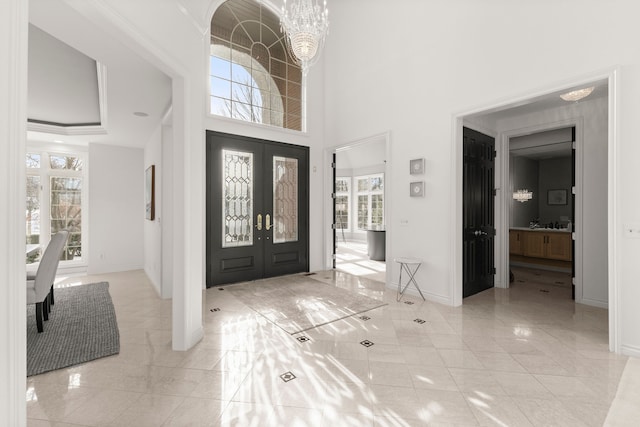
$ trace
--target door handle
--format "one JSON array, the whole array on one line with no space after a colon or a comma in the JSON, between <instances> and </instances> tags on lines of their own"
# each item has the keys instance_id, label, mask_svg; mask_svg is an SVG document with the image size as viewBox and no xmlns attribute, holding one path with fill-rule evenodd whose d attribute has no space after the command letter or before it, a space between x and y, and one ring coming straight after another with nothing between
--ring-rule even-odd
<instances>
[{"instance_id":1,"label":"door handle","mask_svg":"<svg viewBox=\"0 0 640 427\"><path fill-rule=\"evenodd\" d=\"M257 216L257 222L256 227L258 231L262 230L262 216L263 215L259 214Z\"/></svg>"},{"instance_id":2,"label":"door handle","mask_svg":"<svg viewBox=\"0 0 640 427\"><path fill-rule=\"evenodd\" d=\"M268 232L271 228L271 219L270 214L266 214L266 224L265 228Z\"/></svg>"}]
</instances>

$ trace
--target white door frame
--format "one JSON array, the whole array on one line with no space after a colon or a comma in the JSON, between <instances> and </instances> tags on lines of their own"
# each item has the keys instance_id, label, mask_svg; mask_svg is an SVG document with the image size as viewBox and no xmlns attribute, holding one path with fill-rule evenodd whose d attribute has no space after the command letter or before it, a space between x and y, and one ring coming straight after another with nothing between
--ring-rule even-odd
<instances>
[{"instance_id":1,"label":"white door frame","mask_svg":"<svg viewBox=\"0 0 640 427\"><path fill-rule=\"evenodd\" d=\"M464 117L479 113L502 110L510 106L519 105L535 98L599 80L608 79L608 172L608 281L609 323L609 350L621 354L620 323L620 293L617 269L617 243L620 227L617 219L620 200L618 192L618 177L619 125L619 71L617 67L576 79L510 99L496 102L454 114L452 118L452 147L451 208L453 215L450 232L453 239L450 270L452 275L451 288L454 306L462 305L462 212L463 190L462 184L463 166L463 131ZM498 253L506 253L505 238L496 240ZM498 194L505 192L499 189Z\"/></svg>"}]
</instances>

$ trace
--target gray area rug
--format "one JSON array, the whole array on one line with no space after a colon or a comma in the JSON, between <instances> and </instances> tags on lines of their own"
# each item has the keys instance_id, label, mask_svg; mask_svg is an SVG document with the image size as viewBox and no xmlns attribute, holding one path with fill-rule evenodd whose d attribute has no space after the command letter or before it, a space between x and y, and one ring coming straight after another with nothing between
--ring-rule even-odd
<instances>
[{"instance_id":1,"label":"gray area rug","mask_svg":"<svg viewBox=\"0 0 640 427\"><path fill-rule=\"evenodd\" d=\"M225 288L245 304L288 333L295 334L304 331L380 307L386 305L386 303L333 286L326 284L303 275L292 275L226 286Z\"/></svg>"},{"instance_id":2,"label":"gray area rug","mask_svg":"<svg viewBox=\"0 0 640 427\"><path fill-rule=\"evenodd\" d=\"M108 289L110 285L106 282L99 283L56 289L54 294L55 303L49 316L49 320L44 322L44 330L41 334L37 332L35 317L35 305L27 305L27 377L85 362L119 353L120 346L119 333L114 307Z\"/></svg>"}]
</instances>

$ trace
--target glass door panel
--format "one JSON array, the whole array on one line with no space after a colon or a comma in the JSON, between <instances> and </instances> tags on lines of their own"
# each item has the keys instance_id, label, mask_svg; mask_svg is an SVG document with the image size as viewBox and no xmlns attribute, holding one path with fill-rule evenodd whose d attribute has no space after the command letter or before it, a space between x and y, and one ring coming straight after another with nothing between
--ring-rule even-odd
<instances>
[{"instance_id":1,"label":"glass door panel","mask_svg":"<svg viewBox=\"0 0 640 427\"><path fill-rule=\"evenodd\" d=\"M273 239L274 243L296 242L298 238L298 159L278 156L273 156Z\"/></svg>"},{"instance_id":2,"label":"glass door panel","mask_svg":"<svg viewBox=\"0 0 640 427\"><path fill-rule=\"evenodd\" d=\"M221 243L223 248L247 246L253 245L253 215L254 197L253 193L254 181L254 153L229 150L223 149L222 154L222 189L223 197L222 210L223 226Z\"/></svg>"}]
</instances>

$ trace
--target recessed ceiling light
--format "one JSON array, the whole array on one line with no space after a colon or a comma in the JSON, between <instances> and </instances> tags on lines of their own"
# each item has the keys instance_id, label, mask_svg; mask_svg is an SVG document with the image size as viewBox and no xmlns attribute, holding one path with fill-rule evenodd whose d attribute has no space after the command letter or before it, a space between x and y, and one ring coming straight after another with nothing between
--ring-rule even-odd
<instances>
[{"instance_id":1,"label":"recessed ceiling light","mask_svg":"<svg viewBox=\"0 0 640 427\"><path fill-rule=\"evenodd\" d=\"M596 87L589 87L585 88L573 91L560 95L561 98L566 101L577 101L584 98L588 96L592 93L595 88Z\"/></svg>"},{"instance_id":2,"label":"recessed ceiling light","mask_svg":"<svg viewBox=\"0 0 640 427\"><path fill-rule=\"evenodd\" d=\"M55 139L57 140L53 140L53 142L58 143L64 143L64 142L63 140Z\"/></svg>"},{"instance_id":3,"label":"recessed ceiling light","mask_svg":"<svg viewBox=\"0 0 640 427\"><path fill-rule=\"evenodd\" d=\"M137 111L137 112L132 113L136 116L141 117L148 117L149 115L148 113L144 112Z\"/></svg>"}]
</instances>

